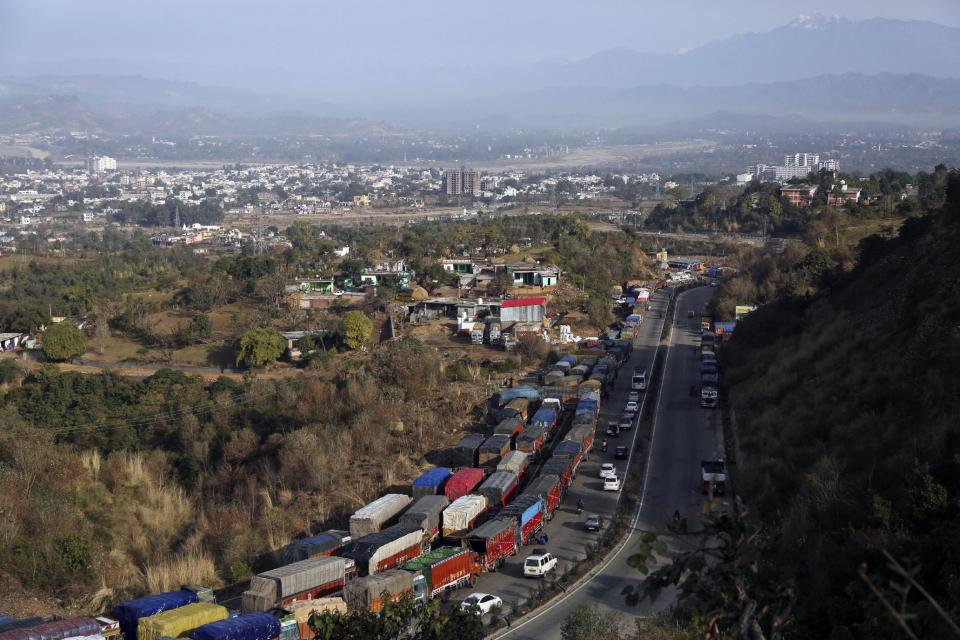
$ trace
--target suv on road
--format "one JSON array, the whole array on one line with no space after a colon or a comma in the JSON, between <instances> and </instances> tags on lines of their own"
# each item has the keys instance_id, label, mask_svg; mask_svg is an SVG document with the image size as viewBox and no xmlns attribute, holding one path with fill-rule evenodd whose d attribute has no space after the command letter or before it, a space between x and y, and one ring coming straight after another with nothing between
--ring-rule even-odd
<instances>
[{"instance_id":1,"label":"suv on road","mask_svg":"<svg viewBox=\"0 0 960 640\"><path fill-rule=\"evenodd\" d=\"M588 515L585 521L585 526L586 530L591 531L599 531L602 527L602 519L600 515L592 514L594 515Z\"/></svg>"},{"instance_id":2,"label":"suv on road","mask_svg":"<svg viewBox=\"0 0 960 640\"><path fill-rule=\"evenodd\" d=\"M615 467L613 463L602 463L599 473L599 477L602 479L612 476L616 476L616 471Z\"/></svg>"},{"instance_id":3,"label":"suv on road","mask_svg":"<svg viewBox=\"0 0 960 640\"><path fill-rule=\"evenodd\" d=\"M617 446L615 450L615 459L628 459L628 448L625 446Z\"/></svg>"},{"instance_id":4,"label":"suv on road","mask_svg":"<svg viewBox=\"0 0 960 640\"><path fill-rule=\"evenodd\" d=\"M603 491L620 491L620 480L618 476L615 475L604 478Z\"/></svg>"},{"instance_id":5,"label":"suv on road","mask_svg":"<svg viewBox=\"0 0 960 640\"><path fill-rule=\"evenodd\" d=\"M619 423L615 422L609 422L606 431L606 435L609 437L618 437L620 429Z\"/></svg>"},{"instance_id":6,"label":"suv on road","mask_svg":"<svg viewBox=\"0 0 960 640\"><path fill-rule=\"evenodd\" d=\"M528 557L524 563L524 577L545 577L549 572L555 568L557 561L551 554L547 552L536 553Z\"/></svg>"}]
</instances>

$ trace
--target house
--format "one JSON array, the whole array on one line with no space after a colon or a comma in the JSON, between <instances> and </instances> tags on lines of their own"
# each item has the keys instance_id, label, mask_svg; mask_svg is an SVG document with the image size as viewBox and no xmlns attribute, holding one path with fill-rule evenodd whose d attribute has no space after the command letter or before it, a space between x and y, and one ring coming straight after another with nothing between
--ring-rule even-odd
<instances>
[{"instance_id":1,"label":"house","mask_svg":"<svg viewBox=\"0 0 960 640\"><path fill-rule=\"evenodd\" d=\"M791 204L800 208L806 208L810 206L812 200L818 189L816 185L802 184L798 185L788 185L781 188L781 197Z\"/></svg>"},{"instance_id":2,"label":"house","mask_svg":"<svg viewBox=\"0 0 960 640\"><path fill-rule=\"evenodd\" d=\"M301 351L300 344L303 339L307 337L314 339L315 343L320 343L329 332L321 329L316 331L295 331L281 332L281 336L287 341L287 348L285 353L288 358L292 360L299 360L304 355Z\"/></svg>"},{"instance_id":3,"label":"house","mask_svg":"<svg viewBox=\"0 0 960 640\"><path fill-rule=\"evenodd\" d=\"M350 247L347 245L341 247L334 250L334 254L338 257L342 258L347 256L350 252Z\"/></svg>"},{"instance_id":4,"label":"house","mask_svg":"<svg viewBox=\"0 0 960 640\"><path fill-rule=\"evenodd\" d=\"M505 300L502 301L500 307L500 316L502 322L521 322L525 323L532 322L542 322L546 316L546 298L542 297L530 297Z\"/></svg>"},{"instance_id":5,"label":"house","mask_svg":"<svg viewBox=\"0 0 960 640\"><path fill-rule=\"evenodd\" d=\"M476 274L482 269L481 265L469 259L441 259L441 265L444 271L451 272L457 274Z\"/></svg>"},{"instance_id":6,"label":"house","mask_svg":"<svg viewBox=\"0 0 960 640\"><path fill-rule=\"evenodd\" d=\"M557 267L541 265L537 263L530 263L522 262L504 265L507 272L513 279L513 286L528 286L551 287L558 285L560 271Z\"/></svg>"},{"instance_id":7,"label":"house","mask_svg":"<svg viewBox=\"0 0 960 640\"><path fill-rule=\"evenodd\" d=\"M371 204L371 199L369 195L357 195L352 197L352 201L355 206L369 207Z\"/></svg>"},{"instance_id":8,"label":"house","mask_svg":"<svg viewBox=\"0 0 960 640\"><path fill-rule=\"evenodd\" d=\"M827 205L834 206L841 206L846 203L856 203L860 201L861 189L848 187L845 181L841 180L839 184L839 190L830 191L827 196Z\"/></svg>"},{"instance_id":9,"label":"house","mask_svg":"<svg viewBox=\"0 0 960 640\"><path fill-rule=\"evenodd\" d=\"M335 289L333 278L298 278L293 285L293 291L310 292L321 292L332 293Z\"/></svg>"},{"instance_id":10,"label":"house","mask_svg":"<svg viewBox=\"0 0 960 640\"><path fill-rule=\"evenodd\" d=\"M695 272L699 273L704 271L705 267L704 263L702 260L695 258L679 256L667 260L667 265L669 270Z\"/></svg>"}]
</instances>

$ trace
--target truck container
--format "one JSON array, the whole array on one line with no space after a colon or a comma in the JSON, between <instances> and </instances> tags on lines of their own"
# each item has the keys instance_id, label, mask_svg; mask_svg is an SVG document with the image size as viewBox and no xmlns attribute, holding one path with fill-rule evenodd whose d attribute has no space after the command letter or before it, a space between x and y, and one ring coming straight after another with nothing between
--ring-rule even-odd
<instances>
[{"instance_id":1,"label":"truck container","mask_svg":"<svg viewBox=\"0 0 960 640\"><path fill-rule=\"evenodd\" d=\"M400 517L399 524L423 529L423 545L430 545L440 534L440 520L442 511L449 505L449 500L446 495L426 495L416 500Z\"/></svg>"},{"instance_id":2,"label":"truck container","mask_svg":"<svg viewBox=\"0 0 960 640\"><path fill-rule=\"evenodd\" d=\"M404 564L403 569L414 573L413 594L416 601L425 602L445 592L464 586L473 586L477 576L482 570L478 553L465 548L448 546L436 549Z\"/></svg>"},{"instance_id":3,"label":"truck container","mask_svg":"<svg viewBox=\"0 0 960 640\"><path fill-rule=\"evenodd\" d=\"M297 562L260 573L251 580L248 589L242 594L241 609L245 613L262 612L297 601L311 599L335 593L341 589L345 581L347 562L343 557L324 557L320 556Z\"/></svg>"},{"instance_id":4,"label":"truck container","mask_svg":"<svg viewBox=\"0 0 960 640\"><path fill-rule=\"evenodd\" d=\"M101 625L96 619L87 617L71 617L66 619L50 620L34 625L18 627L0 633L1 640L63 640L68 638L100 635Z\"/></svg>"},{"instance_id":5,"label":"truck container","mask_svg":"<svg viewBox=\"0 0 960 640\"><path fill-rule=\"evenodd\" d=\"M510 401L517 398L525 398L531 401L538 401L542 398L540 390L533 387L515 387L517 388L505 389L496 393L491 397L490 404L491 408L504 406Z\"/></svg>"},{"instance_id":6,"label":"truck container","mask_svg":"<svg viewBox=\"0 0 960 640\"><path fill-rule=\"evenodd\" d=\"M469 467L474 467L478 466L478 455L480 447L486 439L485 436L478 434L470 434L463 437L451 450L451 462L454 466Z\"/></svg>"},{"instance_id":7,"label":"truck container","mask_svg":"<svg viewBox=\"0 0 960 640\"><path fill-rule=\"evenodd\" d=\"M494 469L505 454L510 451L511 445L511 440L510 436L504 435L493 435L482 444L479 451L479 466Z\"/></svg>"},{"instance_id":8,"label":"truck container","mask_svg":"<svg viewBox=\"0 0 960 640\"><path fill-rule=\"evenodd\" d=\"M575 366L577 363L577 358L573 355L568 354L562 356L558 359L558 363L567 363L571 366Z\"/></svg>"},{"instance_id":9,"label":"truck container","mask_svg":"<svg viewBox=\"0 0 960 640\"><path fill-rule=\"evenodd\" d=\"M363 536L380 531L389 524L396 521L400 514L412 501L411 497L401 494L386 494L363 507L352 515L350 519L350 535L355 540Z\"/></svg>"},{"instance_id":10,"label":"truck container","mask_svg":"<svg viewBox=\"0 0 960 640\"><path fill-rule=\"evenodd\" d=\"M349 611L354 612L367 610L378 614L387 602L398 602L406 596L412 595L414 574L401 569L392 569L378 574L359 578L351 581L344 587L343 597Z\"/></svg>"},{"instance_id":11,"label":"truck container","mask_svg":"<svg viewBox=\"0 0 960 640\"><path fill-rule=\"evenodd\" d=\"M467 547L477 553L484 571L492 571L502 565L506 558L517 553L517 540L516 523L511 519L505 520L493 520L486 522L467 534L465 540Z\"/></svg>"},{"instance_id":12,"label":"truck container","mask_svg":"<svg viewBox=\"0 0 960 640\"><path fill-rule=\"evenodd\" d=\"M530 419L530 424L541 427L547 435L547 437L552 437L556 430L558 425L558 417L557 412L554 408L542 406Z\"/></svg>"},{"instance_id":13,"label":"truck container","mask_svg":"<svg viewBox=\"0 0 960 640\"><path fill-rule=\"evenodd\" d=\"M414 500L421 497L431 495L436 495L442 493L443 486L452 474L451 469L446 467L436 467L425 472L415 479L412 484L412 495Z\"/></svg>"},{"instance_id":14,"label":"truck container","mask_svg":"<svg viewBox=\"0 0 960 640\"><path fill-rule=\"evenodd\" d=\"M344 556L354 559L359 576L371 575L398 567L408 560L418 557L422 552L423 532L420 528L397 524L387 528L382 531L370 534L353 541L349 549L344 552Z\"/></svg>"},{"instance_id":15,"label":"truck container","mask_svg":"<svg viewBox=\"0 0 960 640\"><path fill-rule=\"evenodd\" d=\"M577 402L575 410L575 415L584 414L589 414L595 416L599 415L599 401L590 399L581 399Z\"/></svg>"},{"instance_id":16,"label":"truck container","mask_svg":"<svg viewBox=\"0 0 960 640\"><path fill-rule=\"evenodd\" d=\"M540 476L554 475L558 476L561 482L562 490L565 492L573 477L572 460L568 458L560 458L554 457L545 462L540 471Z\"/></svg>"},{"instance_id":17,"label":"truck container","mask_svg":"<svg viewBox=\"0 0 960 640\"><path fill-rule=\"evenodd\" d=\"M583 454L580 442L568 439L563 441L555 446L552 455L552 459L562 458L566 458L570 461L571 475L575 478L580 464L583 459Z\"/></svg>"},{"instance_id":18,"label":"truck container","mask_svg":"<svg viewBox=\"0 0 960 640\"><path fill-rule=\"evenodd\" d=\"M559 384L564 378L564 373L561 371L550 371L544 375L543 382L545 386L554 386Z\"/></svg>"},{"instance_id":19,"label":"truck container","mask_svg":"<svg viewBox=\"0 0 960 640\"><path fill-rule=\"evenodd\" d=\"M198 602L173 609L140 619L138 623L138 640L158 640L163 637L174 638L184 637L194 630L206 624L227 618L229 613L226 608L212 603Z\"/></svg>"},{"instance_id":20,"label":"truck container","mask_svg":"<svg viewBox=\"0 0 960 640\"><path fill-rule=\"evenodd\" d=\"M492 474L482 483L478 489L478 493L486 497L492 509L496 509L509 503L518 487L518 478L516 474L509 471L497 471Z\"/></svg>"},{"instance_id":21,"label":"truck container","mask_svg":"<svg viewBox=\"0 0 960 640\"><path fill-rule=\"evenodd\" d=\"M553 514L559 505L563 494L563 486L559 476L554 474L541 474L521 495L529 495L538 497L544 502L544 519L548 520L552 519Z\"/></svg>"},{"instance_id":22,"label":"truck container","mask_svg":"<svg viewBox=\"0 0 960 640\"><path fill-rule=\"evenodd\" d=\"M242 615L207 624L194 631L192 635L192 640L274 640L280 636L280 623L278 619L269 613L261 612L242 614Z\"/></svg>"},{"instance_id":23,"label":"truck container","mask_svg":"<svg viewBox=\"0 0 960 640\"><path fill-rule=\"evenodd\" d=\"M524 423L529 416L530 400L526 398L516 398L510 401L502 408L506 411L512 410Z\"/></svg>"},{"instance_id":24,"label":"truck container","mask_svg":"<svg viewBox=\"0 0 960 640\"><path fill-rule=\"evenodd\" d=\"M582 380L588 377L590 374L591 367L583 363L573 366L566 375L579 377Z\"/></svg>"},{"instance_id":25,"label":"truck container","mask_svg":"<svg viewBox=\"0 0 960 640\"><path fill-rule=\"evenodd\" d=\"M118 621L125 640L137 640L137 626L140 618L151 616L161 612L198 602L198 597L194 591L186 589L145 596L124 602L114 607L112 616Z\"/></svg>"},{"instance_id":26,"label":"truck container","mask_svg":"<svg viewBox=\"0 0 960 640\"><path fill-rule=\"evenodd\" d=\"M520 545L526 545L542 530L544 519L544 502L538 496L520 495L512 503L502 509L496 519L509 519L516 522Z\"/></svg>"},{"instance_id":27,"label":"truck container","mask_svg":"<svg viewBox=\"0 0 960 640\"><path fill-rule=\"evenodd\" d=\"M285 564L289 564L314 557L331 556L336 555L352 539L347 532L334 530L330 530L294 541L284 547L282 555Z\"/></svg>"},{"instance_id":28,"label":"truck container","mask_svg":"<svg viewBox=\"0 0 960 640\"><path fill-rule=\"evenodd\" d=\"M603 386L602 380L598 379L593 379L591 378L581 383L579 387L580 396L583 397L585 394L593 392L593 393L602 394Z\"/></svg>"},{"instance_id":29,"label":"truck container","mask_svg":"<svg viewBox=\"0 0 960 640\"><path fill-rule=\"evenodd\" d=\"M19 619L8 616L0 616L0 633L17 629L36 626L48 622L53 621L54 617L45 617L35 616Z\"/></svg>"},{"instance_id":30,"label":"truck container","mask_svg":"<svg viewBox=\"0 0 960 640\"><path fill-rule=\"evenodd\" d=\"M559 361L553 365L550 370L555 371L563 373L565 377L568 372L573 366L570 362Z\"/></svg>"},{"instance_id":31,"label":"truck container","mask_svg":"<svg viewBox=\"0 0 960 640\"><path fill-rule=\"evenodd\" d=\"M346 614L348 609L342 597L328 597L297 602L284 607L294 618L297 625L299 640L311 640L316 637L316 633L309 624L309 619L313 612L322 613L328 612Z\"/></svg>"},{"instance_id":32,"label":"truck container","mask_svg":"<svg viewBox=\"0 0 960 640\"><path fill-rule=\"evenodd\" d=\"M444 487L444 493L451 503L473 491L483 481L485 474L484 470L476 467L466 467L458 470L446 483Z\"/></svg>"},{"instance_id":33,"label":"truck container","mask_svg":"<svg viewBox=\"0 0 960 640\"><path fill-rule=\"evenodd\" d=\"M595 424L579 424L571 428L567 435L567 439L577 441L581 446L581 451L585 457L592 451L594 444Z\"/></svg>"},{"instance_id":34,"label":"truck container","mask_svg":"<svg viewBox=\"0 0 960 640\"><path fill-rule=\"evenodd\" d=\"M538 457L546 438L546 431L539 425L531 425L524 429L524 430L517 439L516 446L516 452L521 452L526 453L530 460L536 460Z\"/></svg>"},{"instance_id":35,"label":"truck container","mask_svg":"<svg viewBox=\"0 0 960 640\"><path fill-rule=\"evenodd\" d=\"M497 466L497 471L507 471L516 474L519 483L526 474L529 466L529 457L527 453L522 451L510 451L505 455Z\"/></svg>"},{"instance_id":36,"label":"truck container","mask_svg":"<svg viewBox=\"0 0 960 640\"><path fill-rule=\"evenodd\" d=\"M518 417L514 416L505 419L498 423L494 429L493 435L508 435L511 439L511 443L514 443L517 437L522 431L526 423Z\"/></svg>"},{"instance_id":37,"label":"truck container","mask_svg":"<svg viewBox=\"0 0 960 640\"><path fill-rule=\"evenodd\" d=\"M470 494L459 498L453 502L442 512L441 519L442 534L445 539L461 537L474 528L481 522L488 509L489 503L486 497L482 495Z\"/></svg>"}]
</instances>

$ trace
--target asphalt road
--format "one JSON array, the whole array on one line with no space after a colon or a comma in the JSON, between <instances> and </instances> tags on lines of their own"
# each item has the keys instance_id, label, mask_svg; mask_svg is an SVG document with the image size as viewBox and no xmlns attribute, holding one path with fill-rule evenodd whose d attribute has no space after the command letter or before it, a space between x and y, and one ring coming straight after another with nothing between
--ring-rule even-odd
<instances>
[{"instance_id":1,"label":"asphalt road","mask_svg":"<svg viewBox=\"0 0 960 640\"><path fill-rule=\"evenodd\" d=\"M720 499L709 505L700 490L699 464L702 459L713 457L723 451L718 412L699 408L699 397L690 397L690 385L699 383L699 312L713 290L702 286L679 295L660 393L659 405L654 419L653 436L637 521L625 545L614 553L602 570L526 621L519 621L498 637L514 640L559 640L561 625L571 610L583 604L594 603L603 609L619 612L628 618L648 614L652 607L666 607L672 600L673 594L665 592L657 603L643 603L638 607L627 606L620 592L625 585L637 585L640 574L626 564L626 559L639 550L641 534L671 520L675 509L687 518L689 530L698 530L702 513L724 506ZM656 323L646 323L648 332L640 337L644 345L636 349L633 364L652 357L654 341L649 334ZM478 589L509 598L516 587L511 583L485 581L479 582ZM607 405L622 406L629 375L617 384L618 391ZM688 538L669 541L674 548L690 543ZM591 492L592 478L581 491ZM695 318L687 318L691 308ZM565 541L564 547L576 544ZM657 303L665 305L663 296ZM497 588L507 590L503 595Z\"/></svg>"},{"instance_id":2,"label":"asphalt road","mask_svg":"<svg viewBox=\"0 0 960 640\"><path fill-rule=\"evenodd\" d=\"M525 603L531 593L535 593L539 585L538 579L523 578L523 561L537 548L544 548L558 558L558 571L562 572L574 562L586 558L586 545L595 541L598 534L584 530L584 521L589 514L599 514L608 522L615 512L621 492L603 491L599 471L601 462L614 462L621 479L628 464L634 460L614 460L614 452L617 445L628 445L632 453L638 432L636 425L643 411L638 412L633 429L608 440L608 452L602 454L601 445L608 421L620 419L629 394L632 372L636 366L644 366L650 375L664 320L659 314L665 315L668 300L666 291L661 291L650 298L651 311L647 312L634 340L634 349L629 360L623 364L609 398L602 402L593 451L581 466L562 503L544 530L549 539L547 544L522 547L517 555L508 559L501 571L482 575L473 590L463 589L457 592L456 599L462 600L474 591L493 594L503 598L505 611L510 611ZM581 498L585 504L583 514L576 514L576 504ZM646 402L645 394L641 393L641 403Z\"/></svg>"}]
</instances>

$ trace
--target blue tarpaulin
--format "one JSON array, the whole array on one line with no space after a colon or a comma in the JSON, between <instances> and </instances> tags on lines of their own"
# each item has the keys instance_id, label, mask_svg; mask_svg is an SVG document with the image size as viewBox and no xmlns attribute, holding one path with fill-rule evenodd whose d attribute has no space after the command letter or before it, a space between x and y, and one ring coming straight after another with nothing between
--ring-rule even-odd
<instances>
[{"instance_id":1,"label":"blue tarpaulin","mask_svg":"<svg viewBox=\"0 0 960 640\"><path fill-rule=\"evenodd\" d=\"M192 633L193 640L271 640L280 636L280 623L274 616L268 613L259 612L246 614L233 618L219 621L201 626Z\"/></svg>"},{"instance_id":2,"label":"blue tarpaulin","mask_svg":"<svg viewBox=\"0 0 960 640\"><path fill-rule=\"evenodd\" d=\"M147 596L127 601L116 606L113 611L113 617L117 620L126 640L137 640L137 626L140 618L151 616L161 612L198 602L198 597L193 591L186 589Z\"/></svg>"}]
</instances>

